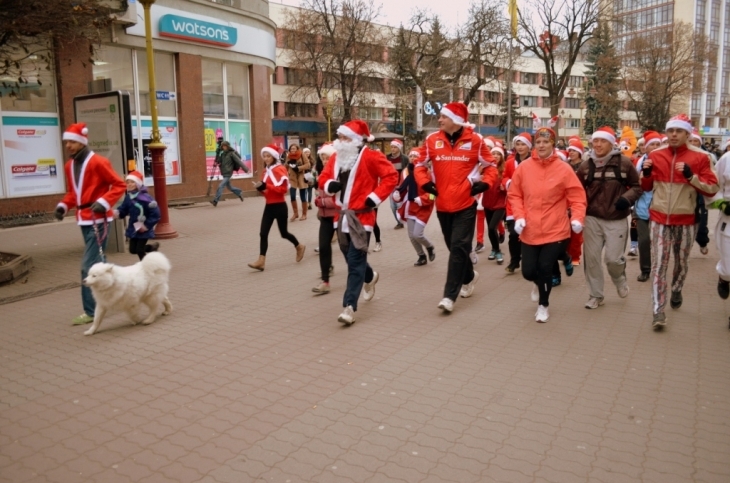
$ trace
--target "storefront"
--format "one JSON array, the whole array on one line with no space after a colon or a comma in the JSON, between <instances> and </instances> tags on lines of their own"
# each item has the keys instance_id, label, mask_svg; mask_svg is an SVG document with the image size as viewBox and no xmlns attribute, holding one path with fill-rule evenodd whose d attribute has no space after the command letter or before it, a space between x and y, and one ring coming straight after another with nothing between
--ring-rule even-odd
<instances>
[{"instance_id":1,"label":"storefront","mask_svg":"<svg viewBox=\"0 0 730 483\"><path fill-rule=\"evenodd\" d=\"M65 189L62 166L65 160L61 142L63 127L73 121L72 98L88 93L92 81L108 90L129 92L136 168L144 172L146 184L153 185L151 159L147 149L151 136L150 96L156 97L160 132L166 146L165 161L169 199L204 196L219 137L230 142L253 174L258 160L253 154L272 140L270 78L275 61L275 25L268 18L268 3L253 0L241 2L240 9L200 1L159 0L151 8L156 88L154 94L149 91L142 7L137 4L137 23L116 24L108 39L96 52L91 65L82 51L75 55L76 68L70 73L77 82L58 82L66 63L59 61L58 69L41 67L17 95L0 97L0 215L28 211L28 205L50 212ZM243 178L235 182L241 189L252 190L251 174L240 172L233 178Z\"/></svg>"}]
</instances>

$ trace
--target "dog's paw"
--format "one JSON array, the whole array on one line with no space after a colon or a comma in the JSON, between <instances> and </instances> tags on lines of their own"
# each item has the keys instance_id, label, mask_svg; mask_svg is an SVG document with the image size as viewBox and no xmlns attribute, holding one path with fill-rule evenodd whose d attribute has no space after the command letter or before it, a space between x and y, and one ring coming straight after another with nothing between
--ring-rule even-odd
<instances>
[{"instance_id":1,"label":"dog's paw","mask_svg":"<svg viewBox=\"0 0 730 483\"><path fill-rule=\"evenodd\" d=\"M146 319L141 323L144 325L148 325L152 324L155 320L156 319Z\"/></svg>"},{"instance_id":2,"label":"dog's paw","mask_svg":"<svg viewBox=\"0 0 730 483\"><path fill-rule=\"evenodd\" d=\"M169 310L164 310L161 314L162 316L166 316L170 314L173 311Z\"/></svg>"},{"instance_id":3,"label":"dog's paw","mask_svg":"<svg viewBox=\"0 0 730 483\"><path fill-rule=\"evenodd\" d=\"M84 332L84 335L89 336L89 335L93 335L95 332L93 328L90 328Z\"/></svg>"}]
</instances>

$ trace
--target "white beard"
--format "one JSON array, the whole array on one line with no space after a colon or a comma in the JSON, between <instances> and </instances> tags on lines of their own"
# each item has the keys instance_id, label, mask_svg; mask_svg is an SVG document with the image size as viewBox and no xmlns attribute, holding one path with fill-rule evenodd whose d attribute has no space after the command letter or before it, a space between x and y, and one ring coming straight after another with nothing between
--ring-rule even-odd
<instances>
[{"instance_id":1,"label":"white beard","mask_svg":"<svg viewBox=\"0 0 730 483\"><path fill-rule=\"evenodd\" d=\"M346 142L339 140L335 140L333 143L337 156L336 158L340 171L350 171L357 161L361 150L362 143L350 142Z\"/></svg>"}]
</instances>

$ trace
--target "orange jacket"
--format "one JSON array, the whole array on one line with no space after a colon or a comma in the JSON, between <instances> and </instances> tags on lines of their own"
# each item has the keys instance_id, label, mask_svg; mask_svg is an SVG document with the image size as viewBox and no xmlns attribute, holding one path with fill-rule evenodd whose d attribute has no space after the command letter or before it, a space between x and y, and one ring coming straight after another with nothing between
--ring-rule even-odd
<instances>
[{"instance_id":1,"label":"orange jacket","mask_svg":"<svg viewBox=\"0 0 730 483\"><path fill-rule=\"evenodd\" d=\"M425 158L419 161L419 165L423 166L430 160L432 165L432 175L428 177L428 171L416 169L416 180L419 188L433 180L438 192L436 199L436 210L440 212L457 212L472 206L475 202L475 198L470 194L473 183L482 180L488 184L491 189L495 187L497 172L489 147L479 135L475 134L471 128L463 127L461 137L452 145L443 131L438 131L428 136L425 142ZM485 166L483 176L479 172L479 164Z\"/></svg>"},{"instance_id":2,"label":"orange jacket","mask_svg":"<svg viewBox=\"0 0 730 483\"><path fill-rule=\"evenodd\" d=\"M525 219L526 223L519 240L530 245L540 245L569 239L571 231L570 222L576 220L584 224L587 203L584 189L570 165L553 153L550 157L544 160L530 157L521 163L515 171L507 194L508 200L514 213L515 220ZM571 213L570 221L568 215L569 208Z\"/></svg>"}]
</instances>

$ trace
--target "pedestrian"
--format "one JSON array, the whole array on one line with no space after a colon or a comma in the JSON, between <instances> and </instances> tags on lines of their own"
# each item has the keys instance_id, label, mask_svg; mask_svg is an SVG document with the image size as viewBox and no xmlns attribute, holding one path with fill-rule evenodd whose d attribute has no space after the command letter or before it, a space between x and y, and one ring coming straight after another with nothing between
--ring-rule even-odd
<instances>
[{"instance_id":1,"label":"pedestrian","mask_svg":"<svg viewBox=\"0 0 730 483\"><path fill-rule=\"evenodd\" d=\"M507 159L505 166L502 183L507 192L511 183L511 179L516 169L522 161L529 157L532 146L532 137L529 133L525 132L513 137L514 154ZM508 247L510 254L510 261L505 270L508 274L514 274L517 269L519 269L521 260L521 245L519 236L514 229L515 220L510 205L508 196L506 207L506 228L509 233L508 243Z\"/></svg>"},{"instance_id":2,"label":"pedestrian","mask_svg":"<svg viewBox=\"0 0 730 483\"><path fill-rule=\"evenodd\" d=\"M387 159L391 162L398 173L399 178L398 181L400 184L403 180L403 170L409 165L409 159L405 156L403 146L403 141L399 139L393 139L390 144L391 150L387 157ZM389 197L391 210L397 222L395 229L402 229L404 226L399 219L397 213L397 205L392 196Z\"/></svg>"},{"instance_id":3,"label":"pedestrian","mask_svg":"<svg viewBox=\"0 0 730 483\"><path fill-rule=\"evenodd\" d=\"M711 196L719 190L718 181L707 155L690 149L687 144L692 128L690 119L683 113L670 119L666 126L668 147L652 151L644 161L642 170L641 185L644 190L654 190L649 212L651 229L653 328L660 331L666 324L667 272L670 254L674 252L675 264L672 276L670 306L674 309L680 308L683 302L682 291L688 270L688 258L696 235L695 214L697 194Z\"/></svg>"},{"instance_id":4,"label":"pedestrian","mask_svg":"<svg viewBox=\"0 0 730 483\"><path fill-rule=\"evenodd\" d=\"M220 144L220 151L216 157L216 162L218 163L222 179L219 185L216 193L214 199L209 202L216 207L223 193L224 188L228 188L232 192L243 202L242 190L230 184L233 173L239 169L243 169L247 174L249 170L242 162L240 157L237 152L233 149L228 141L222 141Z\"/></svg>"},{"instance_id":5,"label":"pedestrian","mask_svg":"<svg viewBox=\"0 0 730 483\"><path fill-rule=\"evenodd\" d=\"M470 259L476 222L476 204L475 196L495 186L497 171L487 143L473 131L473 125L468 122L469 113L466 104L453 102L442 107L438 120L439 130L427 137L425 143L426 151L425 158L416 169L416 179L419 186L425 191L436 196L436 209L443 236L450 253L443 297L437 307L449 314L458 296L465 298L472 296L479 274L474 269ZM432 167L431 174L425 166L430 160ZM479 165L486 167L480 176Z\"/></svg>"},{"instance_id":6,"label":"pedestrian","mask_svg":"<svg viewBox=\"0 0 730 483\"><path fill-rule=\"evenodd\" d=\"M433 210L434 204L434 196L428 193L418 186L415 176L415 165L425 156L425 150L421 148L415 148L410 152L415 154L414 161L409 163L403 172L407 174L401 185L393 192L392 197L395 203L403 203L401 209L407 224L409 238L418 256L414 266L422 266L435 260L435 248L424 232ZM424 247L428 253L427 258Z\"/></svg>"},{"instance_id":7,"label":"pedestrian","mask_svg":"<svg viewBox=\"0 0 730 483\"><path fill-rule=\"evenodd\" d=\"M294 235L288 232L287 221L288 214L285 196L290 185L290 180L286 168L279 163L280 153L276 145L271 144L261 149L261 154L264 165L264 173L261 180L255 184L257 190L264 195L266 201L260 227L260 253L257 261L247 265L251 268L261 271L265 269L266 256L268 249L268 236L274 221L277 225L281 236L293 244L296 250L296 262L300 262L304 255L306 247L300 243Z\"/></svg>"},{"instance_id":8,"label":"pedestrian","mask_svg":"<svg viewBox=\"0 0 730 483\"><path fill-rule=\"evenodd\" d=\"M114 170L109 160L88 148L88 129L85 123L76 123L70 125L63 134L64 147L71 158L65 163L66 194L55 209L55 216L59 221L72 209L76 209L75 216L85 243L85 249L81 263L81 282L87 277L89 269L96 263L102 262L102 252L106 249L107 239L107 223L113 220L112 206L123 196L126 190L126 184ZM72 320L74 326L93 322L96 305L90 288L81 283L81 296L84 313ZM101 224L105 229L100 229Z\"/></svg>"},{"instance_id":9,"label":"pedestrian","mask_svg":"<svg viewBox=\"0 0 730 483\"><path fill-rule=\"evenodd\" d=\"M374 208L391 195L397 184L398 174L385 155L364 145L365 141L372 142L374 138L370 134L367 124L361 120L352 120L342 125L337 129L338 139L333 143L336 151L320 175L319 188L329 195L335 195L341 210L335 217L339 244L348 266L347 286L343 299L344 311L338 316L338 321L348 326L354 323L360 292L364 292L364 301L373 300L379 276L368 263L367 258L370 235L375 224L376 214Z\"/></svg>"},{"instance_id":10,"label":"pedestrian","mask_svg":"<svg viewBox=\"0 0 730 483\"><path fill-rule=\"evenodd\" d=\"M697 231L695 240L700 247L700 252L704 255L708 254L709 235L708 222L708 211L705 205L705 201L703 196L698 196L696 210L695 214L697 226ZM714 154L701 148L702 139L697 128L693 129L688 144L691 150L692 146L697 150L706 154L710 160L711 166L715 167L717 160Z\"/></svg>"},{"instance_id":11,"label":"pedestrian","mask_svg":"<svg viewBox=\"0 0 730 483\"><path fill-rule=\"evenodd\" d=\"M306 171L311 169L311 165L307 158L303 157L298 144L292 144L289 148L286 157L286 164L290 186L289 190L292 207L292 215L289 221L296 221L299 217L299 212L297 202L297 191L299 191L299 197L302 207L302 211L301 220L306 220L308 204L307 197L307 190L308 184L304 177Z\"/></svg>"},{"instance_id":12,"label":"pedestrian","mask_svg":"<svg viewBox=\"0 0 730 483\"><path fill-rule=\"evenodd\" d=\"M719 190L713 198L709 207L714 208L718 208L720 212L715 231L715 240L719 258L716 268L719 276L717 287L718 295L723 299L727 299L730 295L730 150L722 155L716 165L716 169L719 185ZM727 145L730 149L730 140Z\"/></svg>"},{"instance_id":13,"label":"pedestrian","mask_svg":"<svg viewBox=\"0 0 730 483\"><path fill-rule=\"evenodd\" d=\"M570 258L572 266L579 266L581 263L583 240L583 231L577 233L571 230L570 239L567 249L567 254ZM580 139L570 139L568 149L567 147L568 157L568 163L576 174L580 166L583 161L584 147Z\"/></svg>"},{"instance_id":14,"label":"pedestrian","mask_svg":"<svg viewBox=\"0 0 730 483\"><path fill-rule=\"evenodd\" d=\"M634 211L637 222L638 248L640 273L637 277L637 281L642 282L649 280L651 269L650 217L649 210L653 195L653 190L645 190L635 204ZM644 154L639 159L636 166L637 172L641 174L643 167L643 163L651 152L661 147L661 135L654 131L649 130L644 132L642 139L644 141L642 150Z\"/></svg>"},{"instance_id":15,"label":"pedestrian","mask_svg":"<svg viewBox=\"0 0 730 483\"><path fill-rule=\"evenodd\" d=\"M154 229L160 218L160 211L157 203L147 191L142 174L136 171L131 171L125 178L127 190L123 202L117 209L113 211L114 217L123 219L129 216L125 234L129 241L129 252L138 256L141 261L147 253L158 250L160 244L156 242L147 243L155 237Z\"/></svg>"},{"instance_id":16,"label":"pedestrian","mask_svg":"<svg viewBox=\"0 0 730 483\"><path fill-rule=\"evenodd\" d=\"M549 321L549 298L552 287L553 267L564 252L571 231L580 232L583 228L586 206L585 192L571 167L558 156L554 148L556 140L555 132L550 127L540 127L535 133L535 147L531 157L523 161L519 169L514 172L507 194L515 218L514 229L521 239L522 271L523 277L534 284L531 297L538 305L535 320L542 323ZM570 212L570 219L565 215Z\"/></svg>"},{"instance_id":17,"label":"pedestrian","mask_svg":"<svg viewBox=\"0 0 730 483\"><path fill-rule=\"evenodd\" d=\"M307 184L307 199L306 201L308 210L312 210L312 203L313 183L314 177L312 174L315 168L315 164L316 164L312 158L311 151L310 147L305 147L302 151L303 164L309 164L310 169L304 170L304 179ZM305 215L302 219L306 219Z\"/></svg>"},{"instance_id":18,"label":"pedestrian","mask_svg":"<svg viewBox=\"0 0 730 483\"><path fill-rule=\"evenodd\" d=\"M318 189L318 195L314 202L318 209L317 216L320 222L318 242L318 247L321 276L321 282L311 290L320 294L325 294L330 292L330 286L329 279L333 272L332 255L332 240L335 233L335 218L339 211L339 207L334 196L326 194L323 189ZM321 173L335 152L334 146L330 143L326 143L319 148L318 153L321 165L317 166L316 172Z\"/></svg>"},{"instance_id":19,"label":"pedestrian","mask_svg":"<svg viewBox=\"0 0 730 483\"><path fill-rule=\"evenodd\" d=\"M481 194L481 199L479 203L483 208L484 217L487 224L487 234L491 247L491 251L488 256L488 260L495 260L498 265L502 264L504 260L500 246L498 228L500 222L504 219L506 202L506 190L502 184L505 165L504 151L501 143L497 142L491 150L491 153L495 160L497 172L497 177L492 189L488 190Z\"/></svg>"},{"instance_id":20,"label":"pedestrian","mask_svg":"<svg viewBox=\"0 0 730 483\"><path fill-rule=\"evenodd\" d=\"M624 255L629 234L629 226L627 220L631 207L642 194L638 174L631 160L621 154L621 150L617 147L614 129L604 126L597 129L592 135L593 149L589 159L581 164L577 172L578 177L586 191L587 207L584 228L584 272L589 288L589 298L585 305L586 309L596 309L604 303L604 283L603 266L604 260L611 279L617 290L619 297L624 298L628 296L629 289L626 277L626 259Z\"/></svg>"}]
</instances>

